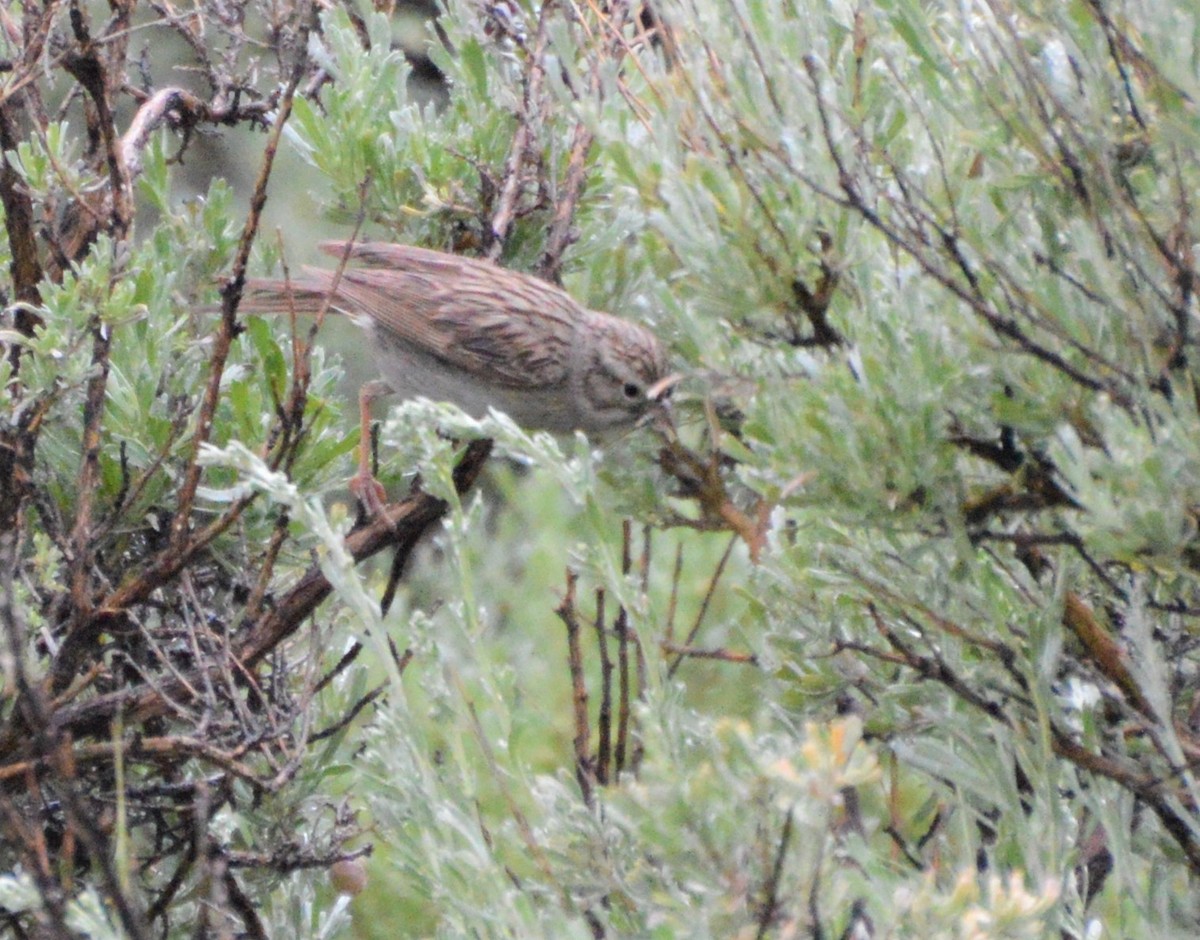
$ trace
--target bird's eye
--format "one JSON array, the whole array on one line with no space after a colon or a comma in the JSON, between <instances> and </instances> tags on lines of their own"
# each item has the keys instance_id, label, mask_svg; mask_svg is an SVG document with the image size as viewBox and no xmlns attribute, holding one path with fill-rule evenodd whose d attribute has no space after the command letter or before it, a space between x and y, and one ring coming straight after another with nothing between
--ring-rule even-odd
<instances>
[{"instance_id":1,"label":"bird's eye","mask_svg":"<svg viewBox=\"0 0 1200 940\"><path fill-rule=\"evenodd\" d=\"M641 396L641 389L636 383L628 382L623 385L623 394L627 399L634 400Z\"/></svg>"}]
</instances>

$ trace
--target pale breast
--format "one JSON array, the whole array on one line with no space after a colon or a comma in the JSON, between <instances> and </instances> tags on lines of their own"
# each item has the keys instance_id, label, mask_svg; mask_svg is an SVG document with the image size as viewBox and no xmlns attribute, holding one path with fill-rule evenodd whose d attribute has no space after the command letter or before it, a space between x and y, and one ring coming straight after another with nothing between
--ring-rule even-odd
<instances>
[{"instance_id":1,"label":"pale breast","mask_svg":"<svg viewBox=\"0 0 1200 940\"><path fill-rule=\"evenodd\" d=\"M452 403L474 418L483 418L491 407L506 414L526 430L545 430L555 433L569 433L579 426L580 419L573 406L570 386L519 389L509 384L498 384L414 348L386 330L377 328L368 319L359 322L370 338L369 346L380 373L391 389L402 398L424 397L432 401Z\"/></svg>"}]
</instances>

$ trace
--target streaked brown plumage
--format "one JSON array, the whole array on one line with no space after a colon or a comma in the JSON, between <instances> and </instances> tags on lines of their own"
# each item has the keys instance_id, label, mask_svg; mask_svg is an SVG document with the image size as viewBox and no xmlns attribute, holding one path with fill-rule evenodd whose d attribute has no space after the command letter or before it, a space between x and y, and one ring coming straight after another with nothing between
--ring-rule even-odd
<instances>
[{"instance_id":1,"label":"streaked brown plumage","mask_svg":"<svg viewBox=\"0 0 1200 940\"><path fill-rule=\"evenodd\" d=\"M350 317L367 334L369 347L388 389L400 395L450 402L478 418L494 407L524 427L561 433L579 429L595 436L631 426L652 410L671 385L665 352L653 333L638 324L580 306L562 289L526 274L509 271L487 262L394 243L322 243L325 253L359 263L337 272L311 268L295 281L255 280L248 282L240 309L247 313L315 313L323 307ZM367 471L364 452L355 490L371 505L382 496ZM364 441L368 422L366 407L373 392L363 391Z\"/></svg>"},{"instance_id":2,"label":"streaked brown plumage","mask_svg":"<svg viewBox=\"0 0 1200 940\"><path fill-rule=\"evenodd\" d=\"M388 386L401 396L450 401L477 417L493 406L529 429L600 433L632 424L655 404L646 394L667 375L666 355L654 335L638 324L582 307L561 289L528 275L506 270L490 263L409 246L380 243L332 243L322 244L322 250L339 258L345 253L362 266L347 266L336 284L334 271L310 269L289 285L281 280L249 281L241 309L249 313L315 313L331 294L330 309L349 316L368 333L372 353Z\"/></svg>"}]
</instances>

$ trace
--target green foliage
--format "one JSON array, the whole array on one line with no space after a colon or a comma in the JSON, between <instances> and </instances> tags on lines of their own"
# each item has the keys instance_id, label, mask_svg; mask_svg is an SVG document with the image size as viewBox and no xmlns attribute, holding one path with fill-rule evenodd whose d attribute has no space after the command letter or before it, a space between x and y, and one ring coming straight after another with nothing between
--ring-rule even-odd
<instances>
[{"instance_id":1,"label":"green foliage","mask_svg":"<svg viewBox=\"0 0 1200 940\"><path fill-rule=\"evenodd\" d=\"M406 635L437 662L406 683L406 702L382 720L367 760L382 789L376 805L415 934L572 935L583 928L570 913L582 904L619 936L736 936L759 917L784 817L799 830L781 871L787 918L817 917L837 936L859 901L883 936L1040 936L1050 932L1174 933L1195 914L1157 901L1162 882L1187 883L1158 824L1126 787L1127 776L1186 751L1170 726L1194 681L1186 630L1170 609L1192 610L1197 420L1190 363L1168 364L1175 292L1162 241L1194 186L1189 144L1198 129L1177 105L1194 83L1166 64L1187 32L1151 21L1104 26L1081 5L972 12L890 3L856 19L836 6L748 2L659 5L678 54L603 75L603 95L572 97L583 53L560 41L563 138L576 117L597 135L591 199L580 216L575 291L597 305L637 312L656 323L692 374L753 376L736 441L723 438L743 493L779 503L760 567L738 558L724 576L706 638L715 646L753 649L765 674L690 666L664 682L670 554L657 539L646 590L621 576L611 508L654 521L681 507L635 443L630 462L579 477L581 458L508 441L540 470L522 479L487 532L477 503L445 535L458 582L436 614L398 614ZM543 638L553 630L555 572L538 558L561 558L629 605L646 655L649 686L638 716L646 763L585 810L563 774L568 690L559 672L558 723L523 716L556 680ZM514 102L521 50L487 42L457 12L446 21L459 56L440 59L455 79L450 107L399 142L405 173L431 176L447 163L421 148L444 146L498 172L492 120L463 120L484 99ZM893 769L856 780L855 835L840 829L837 790L790 790L776 762L832 732L799 728L848 695L863 707L869 736L855 753ZM1123 741L1111 710L1130 701L1063 612L1078 599L1121 639L1137 687L1154 703L1160 746ZM368 196L371 217L423 218L407 235L450 230L442 181L400 206L394 189ZM697 607L720 548L685 536L680 601ZM1075 872L1100 831L1115 872L1087 908ZM826 313L844 345L811 343L806 299L825 277L833 284ZM1111 30L1135 38L1151 67L1113 61ZM1067 741L1114 758L1100 775L1063 757ZM412 599L447 596L418 576ZM416 426L403 422L387 436L410 441ZM558 745L528 747L533 728ZM971 874L982 851L990 872Z\"/></svg>"},{"instance_id":2,"label":"green foliage","mask_svg":"<svg viewBox=\"0 0 1200 940\"><path fill-rule=\"evenodd\" d=\"M434 240L454 223L467 224L476 218L496 176L483 180L480 170L499 174L516 125L504 102L488 96L486 68L497 68L495 61L486 65L477 42L467 39L458 58L441 63L451 69L451 81L481 90L479 96L455 95L444 113L409 98L405 58L388 40L391 28L387 19L378 13L367 17L373 38L367 53L343 13L328 16L321 61L336 79L322 99L320 108L305 101L298 102L288 135L306 158L329 180L328 199L335 217L349 223L358 215L362 182L369 180L371 220L396 234L405 233L410 240Z\"/></svg>"},{"instance_id":3,"label":"green foliage","mask_svg":"<svg viewBox=\"0 0 1200 940\"><path fill-rule=\"evenodd\" d=\"M472 3L450 3L431 51L451 91L441 111L412 100L387 17L327 11L310 47L331 80L317 101L297 99L287 139L322 176L329 216L368 235L469 251L488 246L518 134L530 132L502 262L523 269L547 261L558 208L573 213L565 283L580 300L654 325L681 368L680 447L711 458L724 502L709 512L647 428L605 445L526 434L501 414L475 422L445 405L413 401L392 412L381 437L382 478L394 495L413 479L448 508L440 529L411 563L389 613L378 611L384 572L353 563L344 505L322 505L349 472L353 445L337 363L314 351L299 446L275 460L299 348L284 319L249 320L228 353L197 499L205 519L239 512L204 554L240 590L255 587L246 546L284 545L267 594L281 596L311 563L335 594L310 631L292 637L270 679L313 706L288 734L336 726L275 790L246 784L212 821L224 848L244 854L294 838L340 847L354 806L375 846L369 891L352 902L330 898L312 873L260 871L247 881L265 923L280 935L559 937L859 936L944 938L1178 936L1195 933L1200 820L1194 775L1200 434L1194 330L1197 14L1185 3L1108 13L1098 4L883 2L870 7L776 0L660 0L661 45L630 24L547 5L500 26ZM140 190L160 219L132 245L103 238L42 297L43 328L23 342L22 383L50 402L36 462L43 511L74 519L96 343L110 341L95 505L121 517L103 552L133 565L159 549L192 449L218 315L201 309L238 245L237 203L225 185L178 206L163 146L148 148ZM86 185L67 127L60 125L10 158L33 196ZM621 684L603 671L620 640L625 623L632 698L625 764L601 780L598 701ZM62 543L38 531L23 543L23 580L12 589L32 637L51 627L37 602L72 563ZM495 440L490 476L479 492L460 499L453 472L468 440ZM25 871L0 876L0 904L14 911L36 908ZM96 937L109 928L90 888L67 912ZM571 146L586 131L587 187L568 201ZM239 624L241 602L213 588L203 604L220 624ZM316 690L354 637L372 654ZM574 696L584 688L591 725L579 760ZM574 678L566 626L574 617L584 639ZM338 726L379 681L388 693Z\"/></svg>"}]
</instances>

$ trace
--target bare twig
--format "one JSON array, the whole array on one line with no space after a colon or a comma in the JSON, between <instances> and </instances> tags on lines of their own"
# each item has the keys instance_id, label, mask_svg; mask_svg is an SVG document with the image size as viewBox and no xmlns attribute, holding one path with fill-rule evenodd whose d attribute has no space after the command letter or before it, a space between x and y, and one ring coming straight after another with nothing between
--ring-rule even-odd
<instances>
[{"instance_id":1,"label":"bare twig","mask_svg":"<svg viewBox=\"0 0 1200 940\"><path fill-rule=\"evenodd\" d=\"M568 649L568 664L571 678L575 734L573 740L576 777L586 804L590 806L594 803L592 761L588 752L590 737L588 710L588 699L583 670L583 663L580 636L581 629L575 605L575 592L578 576L574 571L567 569L565 595L555 612L566 626Z\"/></svg>"}]
</instances>

